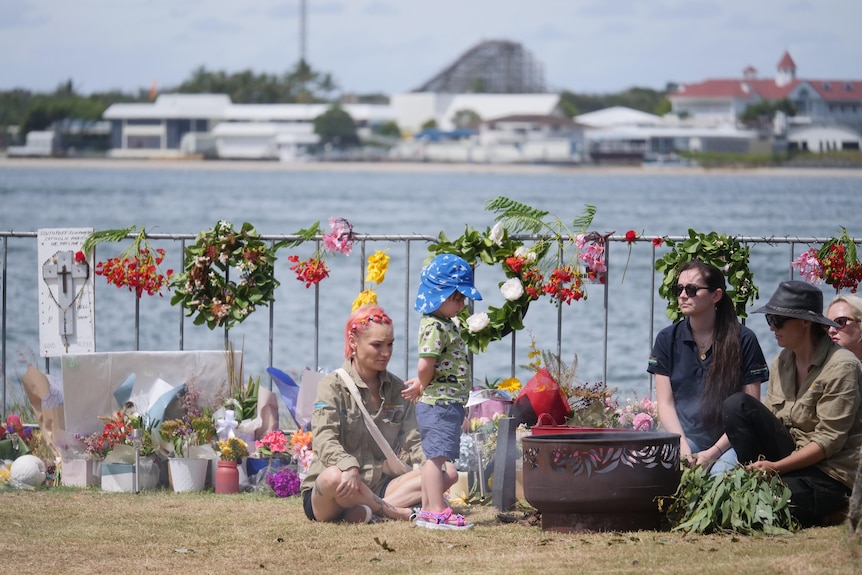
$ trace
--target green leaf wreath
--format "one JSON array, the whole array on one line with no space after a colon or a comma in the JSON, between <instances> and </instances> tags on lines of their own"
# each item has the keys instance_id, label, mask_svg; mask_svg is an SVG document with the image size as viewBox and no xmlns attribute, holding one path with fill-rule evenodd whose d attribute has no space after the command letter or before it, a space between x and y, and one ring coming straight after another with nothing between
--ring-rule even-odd
<instances>
[{"instance_id":1,"label":"green leaf wreath","mask_svg":"<svg viewBox=\"0 0 862 575\"><path fill-rule=\"evenodd\" d=\"M512 237L507 230L502 229L502 236L496 242L492 237L492 228L487 228L483 234L467 225L464 234L453 240L449 240L445 233L440 232L437 241L429 246L429 253L433 256L441 254L454 254L460 256L474 268L480 262L490 266L500 265L507 278L517 277L526 283L525 269L520 274L505 264L506 259L514 256L516 251L523 246L523 242ZM488 324L479 331L472 331L467 322L470 312L466 307L458 316L461 323L465 328L460 332L467 346L474 354L485 351L490 342L500 340L513 330L523 329L523 321L533 297L526 289L521 297L513 301L506 301L501 307L489 306L487 312ZM543 246L537 246L538 252L534 251L538 260L547 253L548 243Z\"/></svg>"},{"instance_id":2,"label":"green leaf wreath","mask_svg":"<svg viewBox=\"0 0 862 575\"><path fill-rule=\"evenodd\" d=\"M474 268L480 263L491 266L500 266L507 279L518 278L524 292L515 299L507 299L501 307L491 306L482 314L470 315L468 308L463 309L458 318L463 326L462 336L468 348L474 353L485 351L490 342L499 340L513 331L524 329L523 321L531 302L546 294L551 295L555 304L565 301L556 284L551 288L543 287L544 268L554 268L545 259L553 245L564 246L566 236L571 241L574 237L573 231L558 218L548 223L550 213L501 196L486 202L485 209L496 214L496 224L482 233L468 226L460 237L451 240L441 231L436 242L428 246L431 257L445 253L459 255ZM587 205L584 213L574 220L572 227L579 231L585 231L591 223L596 210L594 206ZM575 256L568 255L573 273L568 293L581 288L575 249ZM537 235L543 232L547 235L540 238L528 249L522 241L510 234L523 232ZM474 322L476 315L487 317Z\"/></svg>"},{"instance_id":3,"label":"green leaf wreath","mask_svg":"<svg viewBox=\"0 0 862 575\"><path fill-rule=\"evenodd\" d=\"M185 248L184 271L173 278L172 286L176 289L170 304L182 306L195 325L205 324L211 329L218 327L230 328L241 322L259 306L265 306L274 300L274 293L279 284L274 275L275 249L269 247L250 223L244 223L238 232L230 222L220 220L212 229L201 232L194 243Z\"/></svg>"},{"instance_id":4,"label":"green leaf wreath","mask_svg":"<svg viewBox=\"0 0 862 575\"><path fill-rule=\"evenodd\" d=\"M669 301L666 316L673 321L677 321L681 316L677 298L672 295L671 288L677 281L682 265L696 259L715 266L724 272L728 286L727 292L734 304L737 314L741 318L747 317L746 309L747 303L753 303L759 296L759 290L754 281L754 276L749 266L750 254L750 247L745 246L733 237L711 232L704 234L689 228L687 240L676 242L665 238L664 243L672 250L655 262L655 270L665 275L658 294Z\"/></svg>"}]
</instances>

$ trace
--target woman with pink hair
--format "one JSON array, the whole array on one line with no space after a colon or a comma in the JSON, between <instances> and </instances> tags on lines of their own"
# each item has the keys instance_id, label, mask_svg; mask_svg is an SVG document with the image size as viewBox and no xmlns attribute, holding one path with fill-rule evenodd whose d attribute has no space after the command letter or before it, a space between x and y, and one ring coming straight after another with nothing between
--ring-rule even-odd
<instances>
[{"instance_id":1,"label":"woman with pink hair","mask_svg":"<svg viewBox=\"0 0 862 575\"><path fill-rule=\"evenodd\" d=\"M360 407L355 400L342 374L334 371L320 381L311 421L313 434L312 446L316 456L301 487L305 511L309 519L320 521L370 522L377 516L405 520L411 519L416 511L411 507L421 503L421 476L418 468L399 475L392 471L368 427ZM342 367L357 388L364 407L393 451L408 465L424 463L413 402L402 398L403 381L387 370L394 344L394 332L392 320L379 305L365 305L350 314L345 326L345 361ZM446 479L453 484L458 478L454 476Z\"/></svg>"}]
</instances>

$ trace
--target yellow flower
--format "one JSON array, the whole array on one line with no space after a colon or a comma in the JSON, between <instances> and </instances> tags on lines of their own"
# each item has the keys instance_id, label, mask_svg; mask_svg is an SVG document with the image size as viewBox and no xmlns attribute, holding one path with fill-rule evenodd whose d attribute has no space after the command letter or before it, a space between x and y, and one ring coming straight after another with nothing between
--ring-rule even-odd
<instances>
[{"instance_id":1,"label":"yellow flower","mask_svg":"<svg viewBox=\"0 0 862 575\"><path fill-rule=\"evenodd\" d=\"M498 385L498 389L510 392L513 394L515 394L522 388L519 378L512 377L504 380Z\"/></svg>"},{"instance_id":2,"label":"yellow flower","mask_svg":"<svg viewBox=\"0 0 862 575\"><path fill-rule=\"evenodd\" d=\"M377 303L377 295L375 291L370 289L366 289L359 294L353 302L351 312L355 310L364 305Z\"/></svg>"},{"instance_id":3,"label":"yellow flower","mask_svg":"<svg viewBox=\"0 0 862 575\"><path fill-rule=\"evenodd\" d=\"M378 250L372 255L368 259L366 275L366 280L375 283L380 284L384 281L387 270L390 257L388 255L385 251Z\"/></svg>"},{"instance_id":4,"label":"yellow flower","mask_svg":"<svg viewBox=\"0 0 862 575\"><path fill-rule=\"evenodd\" d=\"M4 467L0 468L0 485L4 485L10 482L10 473L8 469Z\"/></svg>"},{"instance_id":5,"label":"yellow flower","mask_svg":"<svg viewBox=\"0 0 862 575\"><path fill-rule=\"evenodd\" d=\"M247 445L243 440L237 437L231 437L227 439L219 441L219 449L222 460L226 460L240 462L243 457L247 455Z\"/></svg>"}]
</instances>

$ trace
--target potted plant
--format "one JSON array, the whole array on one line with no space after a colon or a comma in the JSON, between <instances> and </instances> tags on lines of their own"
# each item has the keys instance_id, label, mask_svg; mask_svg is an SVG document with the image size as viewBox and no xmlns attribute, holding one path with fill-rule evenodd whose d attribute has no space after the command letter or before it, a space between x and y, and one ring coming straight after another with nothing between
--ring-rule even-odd
<instances>
[{"instance_id":1,"label":"potted plant","mask_svg":"<svg viewBox=\"0 0 862 575\"><path fill-rule=\"evenodd\" d=\"M194 491L202 491L205 485L207 468L209 463L207 459L190 457L191 446L198 443L195 430L190 422L182 419L175 419L163 422L159 432L162 439L171 443L173 447L173 456L168 459L169 482L175 492Z\"/></svg>"},{"instance_id":2,"label":"potted plant","mask_svg":"<svg viewBox=\"0 0 862 575\"><path fill-rule=\"evenodd\" d=\"M104 491L133 492L133 479L136 448L139 456L139 490L155 489L159 480L159 470L156 454L156 446L153 439L154 429L158 422L146 421L140 414L132 413L132 404L128 404L112 415L100 418L105 422L103 429L85 440L85 444L91 443L95 452L104 453L101 471L101 486ZM140 440L132 440L132 430L140 430Z\"/></svg>"},{"instance_id":3,"label":"potted plant","mask_svg":"<svg viewBox=\"0 0 862 575\"><path fill-rule=\"evenodd\" d=\"M261 439L255 441L256 452L246 460L247 471L250 479L254 482L262 471L266 470L267 476L272 469L283 467L292 459L291 455L289 451L290 445L288 437L280 430L273 430L264 435Z\"/></svg>"},{"instance_id":4,"label":"potted plant","mask_svg":"<svg viewBox=\"0 0 862 575\"><path fill-rule=\"evenodd\" d=\"M225 494L238 493L239 489L239 476L238 465L247 454L247 445L243 440L237 437L231 437L219 441L219 450L220 458L216 474L215 485L215 492Z\"/></svg>"}]
</instances>

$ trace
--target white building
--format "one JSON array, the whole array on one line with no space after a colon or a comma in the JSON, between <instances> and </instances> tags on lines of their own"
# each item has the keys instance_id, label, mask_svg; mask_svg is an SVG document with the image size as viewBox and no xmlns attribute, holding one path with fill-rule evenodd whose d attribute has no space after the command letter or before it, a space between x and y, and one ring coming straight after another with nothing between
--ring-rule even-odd
<instances>
[{"instance_id":1,"label":"white building","mask_svg":"<svg viewBox=\"0 0 862 575\"><path fill-rule=\"evenodd\" d=\"M307 147L318 142L308 134L313 135L313 120L331 108L330 104L233 104L228 96L219 94L162 94L152 103L113 104L102 116L111 122L111 157L181 157L193 150L198 153L206 153L212 146L219 157L267 160L301 158ZM341 107L353 118L359 129L395 119L390 106L365 104L346 104Z\"/></svg>"}]
</instances>

